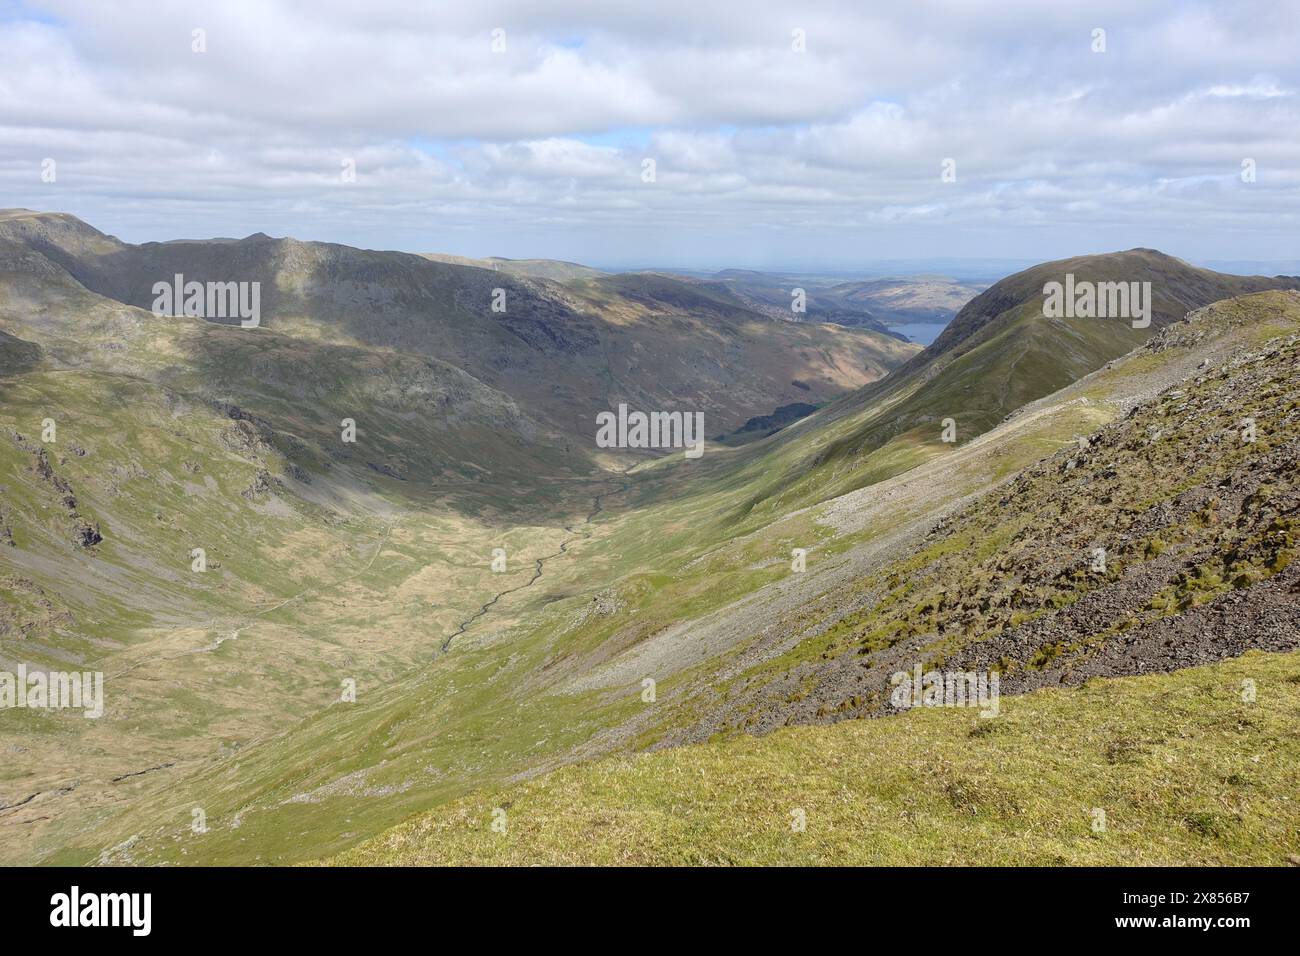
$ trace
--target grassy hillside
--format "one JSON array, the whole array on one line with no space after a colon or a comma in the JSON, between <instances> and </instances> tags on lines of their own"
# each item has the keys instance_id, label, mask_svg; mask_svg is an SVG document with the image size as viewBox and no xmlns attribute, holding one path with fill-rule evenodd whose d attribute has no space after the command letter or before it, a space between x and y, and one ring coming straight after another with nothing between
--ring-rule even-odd
<instances>
[{"instance_id":1,"label":"grassy hillside","mask_svg":"<svg viewBox=\"0 0 1300 956\"><path fill-rule=\"evenodd\" d=\"M1160 676L1099 680L1071 690L1045 690L1004 702L1002 714L987 721L958 709L918 709L896 718L803 728L567 767L539 779L467 798L419 816L329 861L339 865L1283 865L1300 853L1300 739L1293 728L1300 713L1300 654L1251 654L1236 660ZM1254 702L1242 699L1247 680L1254 683Z\"/></svg>"},{"instance_id":2,"label":"grassy hillside","mask_svg":"<svg viewBox=\"0 0 1300 956\"><path fill-rule=\"evenodd\" d=\"M937 359L740 449L712 446L702 460L661 459L624 472L605 466L511 393L436 357L290 321L248 333L215 323L163 318L88 290L55 259L17 241L0 244L0 579L0 658L104 669L109 705L100 722L69 714L3 715L19 746L0 777L0 819L11 828L3 859L71 863L292 863L341 852L408 818L476 791L601 755L877 712L872 681L894 654L952 659L986 650L1008 663L1008 692L1033 690L1069 662L1072 674L1133 672L1139 659L1192 665L1284 639L1285 627L1233 635L1214 653L1159 620L1187 621L1203 632L1228 601L1285 624L1290 567L1272 521L1293 505L1285 470L1295 349L1283 342L1259 363L1228 364L1300 324L1295 297L1275 292L1223 304L1117 362L1101 330L1028 322L1009 335L1006 308ZM713 388L744 360L725 343L752 335L744 307L727 294L650 275L581 279L545 293L590 302L611 330L712 330L719 347L688 359L717 365ZM963 512L977 497L1190 377L1204 380L1158 406L1198 410L1184 435L1198 463L1226 423L1214 402L1238 388L1264 428L1253 452L1194 468L1172 447L1144 453L1109 432L1066 473L1032 472L1014 498ZM1203 483L1247 473L1209 517L1149 559L1123 503L1107 505L1125 524L1104 525L1110 448L1127 456L1120 486L1166 495L1178 523L1204 508L1197 489L1148 482L1143 468ZM943 393L965 394L993 425L948 446L931 430L894 432ZM1124 641L1140 636L1142 655L1093 656L1091 643L1059 635L1075 605ZM620 348L601 364L610 382L671 382L664 356ZM1085 531L1117 551L1116 582L1082 581L1073 575ZM1032 524L1053 529L1052 548L1015 547L1015 566L999 569L996 550ZM990 607L947 606L931 592L980 586ZM357 417L359 443L341 444L337 421ZM216 562L204 576L188 569L195 545ZM808 549L808 573L791 574L791 548ZM1199 570L1232 551L1216 583ZM39 441L44 418L58 421L58 442ZM1044 367L1080 379L1059 392ZM1267 475L1274 493L1264 508L1252 496ZM510 555L506 573L488 567L496 547ZM658 683L653 707L640 699L646 677ZM342 681L357 681L356 702L340 699ZM207 832L190 829L194 808L207 814ZM79 242L113 245L69 224ZM1034 399L1003 423L999 408ZM1117 628L1130 610L1145 630ZM272 239L204 243L231 249Z\"/></svg>"},{"instance_id":3,"label":"grassy hillside","mask_svg":"<svg viewBox=\"0 0 1300 956\"><path fill-rule=\"evenodd\" d=\"M45 278L61 272L95 295L142 309L152 308L154 284L180 274L188 280L260 282L262 329L304 341L395 352L453 366L487 388L508 397L536 421L590 445L597 413L625 401L637 408L703 411L711 434L737 427L750 417L798 400L827 400L880 377L915 354L917 347L878 333L780 323L690 283L656 276L599 276L564 285L525 274L436 261L420 256L254 235L243 239L124 244L69 216L12 210L0 213L0 256L6 271Z\"/></svg>"},{"instance_id":4,"label":"grassy hillside","mask_svg":"<svg viewBox=\"0 0 1300 956\"><path fill-rule=\"evenodd\" d=\"M33 861L81 843L87 826L115 816L155 791L172 801L179 779L289 728L339 701L341 681L354 680L364 701L379 687L426 664L471 611L501 591L527 584L536 560L555 552L610 482L573 476L538 455L543 446L507 447L503 430L466 423L442 434L435 425L388 436L363 416L358 445L343 446L329 421L331 392L312 404L254 403L269 419L139 378L94 370L28 368L30 352L17 348L22 373L0 372L0 666L104 671L106 714L93 722L74 712L4 711L0 717L9 752L0 776L0 817L11 826L0 859ZM487 487L470 471L466 455L495 470L497 482ZM497 575L488 566L498 546L509 553L508 570ZM243 358L258 368L279 360L273 348ZM427 477L380 473L404 463ZM205 551L206 572L192 569L194 548ZM57 438L42 442L44 420L56 422ZM532 463L526 486L510 477ZM516 611L503 601L498 619ZM357 368L343 362L347 382ZM399 375L406 389L418 380Z\"/></svg>"},{"instance_id":5,"label":"grassy hillside","mask_svg":"<svg viewBox=\"0 0 1300 956\"><path fill-rule=\"evenodd\" d=\"M1056 398L1057 409L1088 408L1117 399L1115 387L1130 388L1181 351L1204 357L1205 367L1154 380L1155 396L1079 442L1071 441L997 490L962 502L931 523L923 540L859 574L831 581L806 605L793 607L777 622L776 638L751 648L745 664L692 690L699 721L690 738L739 729L767 729L790 722L890 713L888 675L919 662L929 667L998 670L1006 692L1209 661L1252 647L1286 649L1300 641L1300 567L1294 565L1300 504L1295 458L1300 452L1300 295L1264 293L1214 304L1185 326L1173 326L1121 363ZM825 524L842 531L863 526L851 500L824 511ZM896 519L899 499L866 528ZM1258 433L1252 442L1241 437L1247 419Z\"/></svg>"},{"instance_id":6,"label":"grassy hillside","mask_svg":"<svg viewBox=\"0 0 1300 956\"><path fill-rule=\"evenodd\" d=\"M52 859L133 862L291 862L345 849L379 830L471 792L508 785L511 779L609 753L778 728L788 722L838 722L874 709L870 681L893 668L891 654L910 663L950 647L928 627L932 617L948 628L946 613L921 606L942 580L985 581L981 562L996 563L998 554L968 544L967 527L996 546L1003 532L978 523L998 520L1001 496L929 541L925 532L981 493L1171 387L1209 357L1217 370L1233 356L1300 329L1300 310L1289 296L1270 294L1217 308L973 441L911 473L731 538L716 538L712 515L744 489L721 483L710 498L659 498L655 477L635 474L617 512L600 515L564 558L550 562L538 588L506 600L458 640L452 652L343 706L334 704L283 733L202 768L156 797L141 793L129 809L87 832ZM1156 666L1186 666L1285 638L1286 628L1238 634L1208 655L1202 642L1173 633L1174 647L1192 652ZM1014 568L1003 582L986 582L991 600L987 629L971 635L971 648L1013 633L1002 620L1020 586ZM1275 618L1286 605L1263 601L1283 577L1268 570L1251 587L1232 589L1219 600L1248 599ZM1033 667L1007 673L1006 692L1029 690L1051 668ZM188 832L190 806L204 806L213 828L200 838ZM1139 660L1099 657L1115 674L1162 658L1148 653ZM810 547L808 573L790 574L792 546ZM642 681L649 676L658 684L655 704L642 702ZM1047 556L1031 551L1016 560L1051 569ZM878 649L872 608L878 606L886 638ZM1176 606L1158 616L1196 622ZM1091 522L1091 497L1080 498L1081 517ZM1283 370L1277 354L1259 368ZM1200 555L1191 539L1178 555ZM1085 593L1069 575L1062 586ZM1212 601L1190 613L1214 613Z\"/></svg>"},{"instance_id":7,"label":"grassy hillside","mask_svg":"<svg viewBox=\"0 0 1300 956\"><path fill-rule=\"evenodd\" d=\"M952 449L942 441L944 420L952 418L957 444L968 442L991 429L1021 406L1057 391L1138 346L1162 328L1210 302L1263 289L1300 288L1300 277L1237 277L1194 268L1174 258L1146 249L1122 253L1081 257L1044 264L1002 280L968 303L936 342L886 378L830 404L811 417L730 459L719 456L684 479L698 478L700 487L711 488L724 475L733 486L743 481L750 491L742 506L728 515L741 528L902 473ZM1081 281L1151 281L1154 309L1150 329L1136 329L1122 319L1046 319L1042 313L1043 283L1060 280L1069 271ZM690 480L681 493L690 494Z\"/></svg>"},{"instance_id":8,"label":"grassy hillside","mask_svg":"<svg viewBox=\"0 0 1300 956\"><path fill-rule=\"evenodd\" d=\"M384 348L155 315L89 291L58 264L27 243L0 242L0 612L0 668L101 669L108 694L104 718L88 722L80 714L6 710L0 716L11 751L0 778L0 813L11 835L0 852L5 861L38 860L81 843L87 828L115 816L148 793L167 793L180 778L284 730L337 701L344 678L368 691L425 664L479 605L530 582L536 564L566 545L597 497L618 490L592 456L521 411L511 398L445 362ZM55 217L46 226L77 254L118 247L83 224ZM509 568L499 575L489 568L494 548L506 548ZM356 421L356 442L341 440L344 418ZM206 571L193 570L195 548L205 553Z\"/></svg>"}]
</instances>

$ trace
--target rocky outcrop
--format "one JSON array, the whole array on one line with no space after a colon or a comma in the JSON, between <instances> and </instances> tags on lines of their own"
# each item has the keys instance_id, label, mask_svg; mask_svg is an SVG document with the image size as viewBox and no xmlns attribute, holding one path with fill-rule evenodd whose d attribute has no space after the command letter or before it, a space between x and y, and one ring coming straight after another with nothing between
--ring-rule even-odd
<instances>
[{"instance_id":1,"label":"rocky outcrop","mask_svg":"<svg viewBox=\"0 0 1300 956\"><path fill-rule=\"evenodd\" d=\"M1300 336L1290 335L1233 351L1196 369L1101 430L1028 468L1011 481L938 521L912 551L840 591L822 596L827 605L811 612L834 638L817 642L824 650L739 689L681 739L701 740L728 726L761 733L784 725L893 714L890 676L920 664L925 670L999 672L1002 693L1012 694L1106 677L1159 672L1210 663L1254 649L1280 651L1300 647L1300 376ZM1161 333L1144 351L1161 352L1174 340L1185 346L1206 330L1190 322ZM1214 305L1206 321L1231 320L1242 299Z\"/></svg>"},{"instance_id":2,"label":"rocky outcrop","mask_svg":"<svg viewBox=\"0 0 1300 956\"><path fill-rule=\"evenodd\" d=\"M83 549L90 548L104 541L99 524L81 513L77 496L70 482L56 471L46 448L28 439L16 431L8 430L9 439L19 448L33 457L29 469L39 486L55 497L68 523L72 543ZM0 510L0 541L11 546L15 546L12 532ZM73 446L73 455L84 456L85 451Z\"/></svg>"}]
</instances>

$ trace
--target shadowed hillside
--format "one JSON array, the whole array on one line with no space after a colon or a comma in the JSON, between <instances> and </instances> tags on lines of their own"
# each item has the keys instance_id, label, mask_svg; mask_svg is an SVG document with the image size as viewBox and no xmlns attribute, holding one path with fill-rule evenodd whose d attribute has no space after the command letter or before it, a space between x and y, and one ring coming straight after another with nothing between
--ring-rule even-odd
<instances>
[{"instance_id":1,"label":"shadowed hillside","mask_svg":"<svg viewBox=\"0 0 1300 956\"><path fill-rule=\"evenodd\" d=\"M516 401L534 418L569 435L587 440L594 432L595 414L627 401L633 408L702 411L712 432L734 428L752 416L798 400L827 400L882 376L917 350L891 337L841 328L801 327L773 321L749 309L739 299L665 277L637 276L600 277L563 285L540 278L430 260L426 257L256 235L238 240L199 240L127 245L71 217L12 210L0 214L0 255L7 256L7 271L47 274L60 269L92 293L147 310L154 304L154 284L182 274L187 281L260 282L262 328L301 339L392 350L447 363Z\"/></svg>"}]
</instances>

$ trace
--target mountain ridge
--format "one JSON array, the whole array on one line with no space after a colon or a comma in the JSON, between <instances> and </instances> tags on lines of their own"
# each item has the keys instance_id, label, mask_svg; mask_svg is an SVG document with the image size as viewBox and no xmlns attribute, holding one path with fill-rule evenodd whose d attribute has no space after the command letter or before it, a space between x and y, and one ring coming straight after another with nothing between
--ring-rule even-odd
<instances>
[{"instance_id":1,"label":"mountain ridge","mask_svg":"<svg viewBox=\"0 0 1300 956\"><path fill-rule=\"evenodd\" d=\"M505 392L556 429L579 436L592 434L595 413L620 401L652 410L694 404L727 428L810 394L821 401L882 375L911 354L894 339L836 329L767 328L768 320L743 306L665 278L596 277L573 286L525 276L499 275L479 268L435 262L415 254L365 251L336 244L269 238L132 245L118 242L69 215L0 212L0 239L9 249L10 269L23 249L45 258L92 292L146 310L154 304L153 284L181 273L189 279L260 282L263 327L291 334L416 353L454 364L492 388Z\"/></svg>"},{"instance_id":2,"label":"mountain ridge","mask_svg":"<svg viewBox=\"0 0 1300 956\"><path fill-rule=\"evenodd\" d=\"M37 247L0 239L0 599L0 653L7 660L102 667L111 690L102 721L26 722L2 786L5 821L23 824L5 857L68 863L302 862L348 849L418 813L580 760L879 713L881 675L904 658L983 667L1007 659L1007 692L1026 692L1090 650L1078 622L1098 621L1098 657L1073 666L1123 674L1144 662L1203 663L1207 648L1177 628L1240 599L1288 608L1287 520L1291 369L1300 313L1295 292L1271 290L1223 300L1188 322L1166 320L1188 301L1240 287L1211 275L1187 292L1158 296L1162 325L1139 331L1117 321L1043 319L1039 275L1015 277L971 313L957 345L896 380L866 385L771 435L734 447L710 445L702 459L605 460L534 412L526 393L499 389L444 358L300 324L292 309L323 293L290 289L258 335L228 324L162 315L92 292ZM439 276L461 289L522 288L557 310L557 335L581 336L570 302L596 303L610 326L696 333L741 321L754 334L806 325L761 319L723 290L652 275L505 281L488 270L397 260L279 240L219 244L218 262L245 255L306 257L352 301L398 276L385 305L421 302ZM1221 370L1258 409L1260 448L1220 460L1224 474L1159 459L1158 482L1140 470L1181 446L1128 448L1156 409L1217 408ZM1178 540L1106 525L1096 510L1114 482L1125 494L1166 494L1170 520L1190 525ZM1116 581L1076 576L1093 540L1114 551ZM1219 412L1192 416L1190 449L1210 463L1208 435L1228 434ZM1129 610L1180 652L1163 654L1116 623ZM1053 528L1062 514L1080 523L1036 550L1024 524ZM76 268L78 248L113 246L91 232L61 237ZM146 253L155 264L214 248L184 243ZM1277 643L1262 629L1244 644L1235 634L1218 656ZM341 444L336 422L359 408L357 444ZM210 831L195 838L178 806L205 810ZM958 441L941 441L943 403L954 402ZM1133 515L1111 502L1114 520L1153 522L1158 503ZM1217 522L1196 518L1223 477ZM56 420L59 438L50 448L34 439L44 418ZM196 545L209 556L204 576L189 565ZM1258 362L1231 364L1282 336ZM1184 397L1167 394L1183 378L1200 379ZM572 355L549 337L538 355ZM338 698L342 680L357 686L356 700ZM1147 258L1152 273L1183 267ZM1276 493L1258 498L1263 475Z\"/></svg>"}]
</instances>

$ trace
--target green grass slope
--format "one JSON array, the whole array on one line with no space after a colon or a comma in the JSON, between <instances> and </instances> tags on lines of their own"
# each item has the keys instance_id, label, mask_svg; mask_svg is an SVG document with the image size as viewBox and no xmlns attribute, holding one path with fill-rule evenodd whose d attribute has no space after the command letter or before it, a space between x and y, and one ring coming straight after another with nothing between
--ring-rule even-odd
<instances>
[{"instance_id":1,"label":"green grass slope","mask_svg":"<svg viewBox=\"0 0 1300 956\"><path fill-rule=\"evenodd\" d=\"M412 819L328 861L337 865L1285 865L1300 853L1300 734L1300 654L1250 654L1234 661L1157 676L1092 681L1078 689L1042 691L1004 702L1002 714L986 721L958 709L920 709L896 718L803 728L567 767L539 779L469 797Z\"/></svg>"},{"instance_id":2,"label":"green grass slope","mask_svg":"<svg viewBox=\"0 0 1300 956\"><path fill-rule=\"evenodd\" d=\"M691 494L693 477L703 489L715 487L720 480L747 485L748 495L728 516L737 530L764 522L793 507L810 505L901 473L950 449L941 441L944 419L954 420L958 445L987 432L1020 406L1057 391L1138 346L1162 328L1213 301L1262 290L1300 288L1300 277L1237 277L1201 270L1150 249L1048 262L998 282L965 306L942 335L930 346L886 378L834 402L807 419L730 457L721 455L689 473L682 472L680 494ZM1043 285L1061 280L1068 271L1081 281L1152 282L1152 323L1150 329L1135 329L1123 319L1047 319L1042 314Z\"/></svg>"},{"instance_id":3,"label":"green grass slope","mask_svg":"<svg viewBox=\"0 0 1300 956\"><path fill-rule=\"evenodd\" d=\"M766 536L769 582L794 596L761 615L739 599L724 612L669 633L717 643L711 665L679 688L673 713L663 713L658 732L677 740L893 712L888 702L890 674L915 666L999 670L1007 693L1110 675L1183 667L1258 648L1288 649L1300 640L1300 566L1295 563L1300 494L1294 462L1300 451L1300 295L1271 291L1216 303L1135 352L976 443L888 483L861 490L783 529L789 537ZM641 671L666 681L667 641L647 642L601 683L615 688ZM778 557L802 539L814 565L831 571L794 576ZM719 547L709 568L752 566L756 553ZM909 522L914 529L902 544L893 535ZM1253 422L1255 441L1242 440L1245 421ZM857 561L854 543L874 557ZM689 731L673 727L691 713Z\"/></svg>"},{"instance_id":4,"label":"green grass slope","mask_svg":"<svg viewBox=\"0 0 1300 956\"><path fill-rule=\"evenodd\" d=\"M0 819L11 829L0 850L4 862L97 859L101 843L88 854L68 853L123 814L148 805L155 794L165 807L187 792L180 781L211 766L226 780L235 759L245 786L254 776L244 751L338 705L342 680L355 680L361 701L381 700L378 689L424 667L462 620L500 591L525 585L536 560L555 553L599 493L614 490L605 480L558 476L549 486L497 484L476 490L448 477L420 487L374 470L375 441L364 434L350 457L336 457L305 428L289 432L277 406L260 406L277 420L233 416L209 401L137 378L89 370L37 369L0 377L0 669L98 670L105 673L106 714L88 721L77 712L0 711L0 729L11 748L0 776ZM453 699L473 726L475 697L486 704L496 688L489 684ZM497 546L509 553L509 571L495 575L488 565ZM192 548L206 551L207 571L192 571ZM58 438L43 444L41 422L55 420ZM349 746L330 770L367 753ZM515 612L525 593L498 608L497 619ZM219 807L210 784L195 805ZM424 464L407 445L394 442L388 448ZM446 715L426 702L420 711L434 721ZM447 687L455 687L459 675L446 669ZM489 434L474 448L491 449Z\"/></svg>"},{"instance_id":5,"label":"green grass slope","mask_svg":"<svg viewBox=\"0 0 1300 956\"><path fill-rule=\"evenodd\" d=\"M927 542L922 531L875 557L856 564L901 524L932 523L945 505L984 490L1155 395L1212 355L1217 376L1228 358L1300 329L1300 307L1286 294L1270 293L1218 305L1003 429L952 451L946 471L922 472L916 499L899 497L907 476L889 486L889 503L876 511L852 501L790 515L738 538L711 538L711 514L739 490L723 483L710 499L658 500L636 475L627 497L642 506L605 517L546 574L538 601L504 627L486 619L447 655L347 706L334 704L288 730L137 804L67 848L61 859L147 863L304 861L318 848L341 850L406 817L513 778L604 753L874 713L874 681L900 661L910 664L986 647L1027 662L1007 675L1006 692L1029 690L1053 669L1032 662L1037 650L1059 638L1030 643L1034 630L1114 583L1074 575L1088 549L1051 530L1059 554L1018 547L1007 550L1014 564L997 568L1005 543L1027 524L1074 520L1080 540L1109 532L1095 508L1109 486L1089 468L1073 467L1069 496L1052 464L1011 507L1001 505L1002 491ZM1162 628L1244 599L1281 622L1291 578L1276 559L1286 541L1261 539L1293 498L1282 471L1269 505L1232 520L1233 535L1221 538L1206 524L1164 554L1166 581L1200 581L1196 568L1235 551L1259 576L1216 593L1192 609L1147 607L1139 623ZM1263 362L1235 367L1224 381L1201 375L1205 401L1231 383L1265 376L1270 386L1249 388L1261 402L1289 406L1268 390L1288 380L1293 348L1280 348ZM1259 420L1278 445L1205 464L1235 473L1272 475L1286 448L1287 413ZM1226 634L1223 646L1206 658L1198 641L1174 634L1175 646L1197 652L1162 665L1159 652L1144 656L1155 666L1179 666L1238 652L1284 630ZM979 585L988 593L988 611L935 601L934 594ZM1134 539L1135 556L1116 548L1116 574L1148 566L1144 539ZM809 575L790 574L789 547L812 542ZM1086 678L1093 644L1081 639L1055 666L1075 654L1077 678ZM188 830L189 807L204 806L213 828L199 837ZM1045 574L1038 597L1025 598L1024 573ZM642 680L649 675L659 683L657 703L641 701ZM1144 449L1132 449L1122 470L1147 468ZM1093 612L1099 638L1110 634L1111 619ZM1168 395L1147 414L1178 407L1180 396ZM1142 664L1121 658L1107 673L1125 673ZM1194 477L1194 469L1159 466L1172 476ZM1223 423L1192 416L1209 435ZM1148 602L1164 585L1131 592ZM1183 439L1148 453L1177 453ZM1130 523L1129 508L1117 497L1116 513ZM1182 492L1145 482L1152 494ZM1140 631L1121 633L1117 648ZM1077 512L1060 506L1077 497ZM1008 648L997 642L1025 635Z\"/></svg>"},{"instance_id":6,"label":"green grass slope","mask_svg":"<svg viewBox=\"0 0 1300 956\"><path fill-rule=\"evenodd\" d=\"M46 255L22 243L0 242L0 668L104 671L106 714L93 722L76 713L3 710L0 727L11 749L0 777L0 816L10 836L0 848L4 862L32 862L58 855L150 793L167 793L182 777L330 707L344 678L370 689L424 665L476 607L529 581L535 561L558 551L599 495L614 489L591 456L519 410L513 400L445 362L358 343L316 339L152 314L90 291ZM43 225L95 250L116 248L77 221ZM509 570L496 575L488 565L497 546L509 550ZM355 419L357 442L342 442L340 422ZM207 571L192 570L194 548L205 551ZM45 441L47 419L58 433Z\"/></svg>"}]
</instances>

